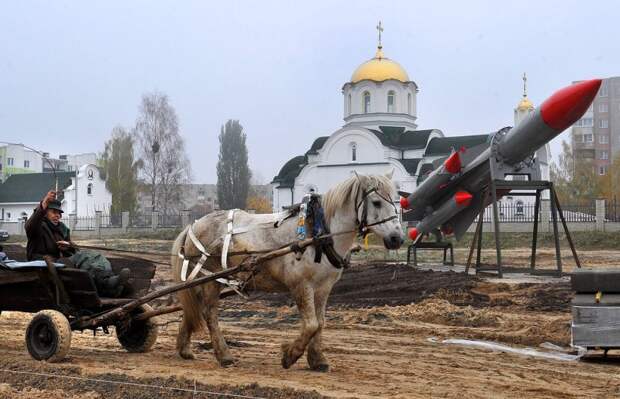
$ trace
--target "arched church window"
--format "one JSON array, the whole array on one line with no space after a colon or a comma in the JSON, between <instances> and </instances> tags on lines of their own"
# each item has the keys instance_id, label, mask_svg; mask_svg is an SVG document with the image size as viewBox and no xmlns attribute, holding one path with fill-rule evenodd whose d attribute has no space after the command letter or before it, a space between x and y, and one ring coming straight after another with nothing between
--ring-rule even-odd
<instances>
[{"instance_id":1,"label":"arched church window","mask_svg":"<svg viewBox=\"0 0 620 399\"><path fill-rule=\"evenodd\" d=\"M516 216L523 216L524 214L524 205L523 201L519 201L516 201Z\"/></svg>"},{"instance_id":2,"label":"arched church window","mask_svg":"<svg viewBox=\"0 0 620 399\"><path fill-rule=\"evenodd\" d=\"M408 95L408 114L412 114L412 98L410 92Z\"/></svg>"},{"instance_id":3,"label":"arched church window","mask_svg":"<svg viewBox=\"0 0 620 399\"><path fill-rule=\"evenodd\" d=\"M348 100L347 107L348 115L352 114L352 98L350 93L348 96Z\"/></svg>"},{"instance_id":4,"label":"arched church window","mask_svg":"<svg viewBox=\"0 0 620 399\"><path fill-rule=\"evenodd\" d=\"M352 143L351 146L351 159L352 161L356 161L357 159L357 147L356 143Z\"/></svg>"},{"instance_id":5,"label":"arched church window","mask_svg":"<svg viewBox=\"0 0 620 399\"><path fill-rule=\"evenodd\" d=\"M87 193L88 195L92 195L92 190L93 186L92 183L89 183L87 186Z\"/></svg>"},{"instance_id":6,"label":"arched church window","mask_svg":"<svg viewBox=\"0 0 620 399\"><path fill-rule=\"evenodd\" d=\"M394 107L395 101L395 92L391 90L388 92L387 99L387 111L388 113L392 113L395 112L395 105Z\"/></svg>"},{"instance_id":7,"label":"arched church window","mask_svg":"<svg viewBox=\"0 0 620 399\"><path fill-rule=\"evenodd\" d=\"M370 104L371 98L370 93L366 91L363 95L363 113L369 113L370 111Z\"/></svg>"}]
</instances>

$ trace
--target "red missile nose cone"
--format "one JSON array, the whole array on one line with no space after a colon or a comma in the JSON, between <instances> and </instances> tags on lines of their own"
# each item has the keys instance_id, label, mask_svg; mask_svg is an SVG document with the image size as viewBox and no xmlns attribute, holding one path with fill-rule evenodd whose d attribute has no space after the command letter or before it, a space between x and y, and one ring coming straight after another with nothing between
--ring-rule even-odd
<instances>
[{"instance_id":1,"label":"red missile nose cone","mask_svg":"<svg viewBox=\"0 0 620 399\"><path fill-rule=\"evenodd\" d=\"M564 88L556 92L541 104L541 114L544 121L548 126L558 131L562 131L570 126L578 120L586 111L594 99L602 83L602 79L591 79L593 80L583 81Z\"/></svg>"},{"instance_id":2,"label":"red missile nose cone","mask_svg":"<svg viewBox=\"0 0 620 399\"><path fill-rule=\"evenodd\" d=\"M461 162L459 152L454 152L448 157L444 163L445 168L448 172L453 174L458 173L461 169Z\"/></svg>"},{"instance_id":3,"label":"red missile nose cone","mask_svg":"<svg viewBox=\"0 0 620 399\"><path fill-rule=\"evenodd\" d=\"M418 232L416 228L413 228L409 230L408 234L409 238L414 242L418 235Z\"/></svg>"},{"instance_id":4,"label":"red missile nose cone","mask_svg":"<svg viewBox=\"0 0 620 399\"><path fill-rule=\"evenodd\" d=\"M406 197L401 197L400 200L400 205L402 209L408 209L410 204L408 198Z\"/></svg>"},{"instance_id":5,"label":"red missile nose cone","mask_svg":"<svg viewBox=\"0 0 620 399\"><path fill-rule=\"evenodd\" d=\"M441 231L446 235L449 235L453 233L453 229L451 225L445 225L441 227Z\"/></svg>"},{"instance_id":6,"label":"red missile nose cone","mask_svg":"<svg viewBox=\"0 0 620 399\"><path fill-rule=\"evenodd\" d=\"M456 203L460 206L469 206L473 197L471 194L465 191L460 191L455 194L454 198Z\"/></svg>"}]
</instances>

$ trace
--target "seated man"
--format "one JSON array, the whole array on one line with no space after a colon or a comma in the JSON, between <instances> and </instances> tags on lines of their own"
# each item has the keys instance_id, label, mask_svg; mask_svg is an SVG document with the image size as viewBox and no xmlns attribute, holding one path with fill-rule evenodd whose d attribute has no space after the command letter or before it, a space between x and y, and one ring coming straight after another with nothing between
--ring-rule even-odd
<instances>
[{"instance_id":1,"label":"seated man","mask_svg":"<svg viewBox=\"0 0 620 399\"><path fill-rule=\"evenodd\" d=\"M100 295L116 297L120 296L129 279L130 271L125 267L117 276L113 273L110 263L100 254L90 251L77 251L70 240L70 229L60 221L63 211L54 191L49 191L24 225L28 239L27 246L27 261L43 259L47 256L51 256L55 261L68 259L70 264L87 271L93 279Z\"/></svg>"}]
</instances>

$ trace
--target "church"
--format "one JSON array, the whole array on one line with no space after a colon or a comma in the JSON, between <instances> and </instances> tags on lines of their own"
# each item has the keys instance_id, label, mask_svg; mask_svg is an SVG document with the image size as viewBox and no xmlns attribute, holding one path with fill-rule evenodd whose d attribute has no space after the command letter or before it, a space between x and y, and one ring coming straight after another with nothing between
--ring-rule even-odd
<instances>
[{"instance_id":1,"label":"church","mask_svg":"<svg viewBox=\"0 0 620 399\"><path fill-rule=\"evenodd\" d=\"M330 135L316 138L308 150L286 162L272 182L273 194L273 211L277 212L301 201L304 195L311 192L324 193L356 172L364 174L383 174L393 171L393 180L400 191L412 192L415 188L434 167L454 150L471 147L486 142L489 138L488 134L446 137L440 129L417 130L417 95L419 88L400 64L385 56L381 42L381 24L378 25L379 39L375 56L358 67L342 88L344 107L344 126ZM534 108L525 96L515 111L515 123Z\"/></svg>"}]
</instances>

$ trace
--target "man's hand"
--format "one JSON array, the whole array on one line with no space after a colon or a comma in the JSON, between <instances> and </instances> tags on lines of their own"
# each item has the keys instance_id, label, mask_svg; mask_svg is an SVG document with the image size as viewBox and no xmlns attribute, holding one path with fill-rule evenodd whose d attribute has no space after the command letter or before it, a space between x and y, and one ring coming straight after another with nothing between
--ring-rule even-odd
<instances>
[{"instance_id":1,"label":"man's hand","mask_svg":"<svg viewBox=\"0 0 620 399\"><path fill-rule=\"evenodd\" d=\"M42 201L41 203L43 208L43 209L47 209L48 203L51 201L56 199L56 192L52 190L50 190L46 195Z\"/></svg>"},{"instance_id":2,"label":"man's hand","mask_svg":"<svg viewBox=\"0 0 620 399\"><path fill-rule=\"evenodd\" d=\"M57 244L60 249L63 250L69 249L72 246L70 242L64 241L57 241Z\"/></svg>"}]
</instances>

